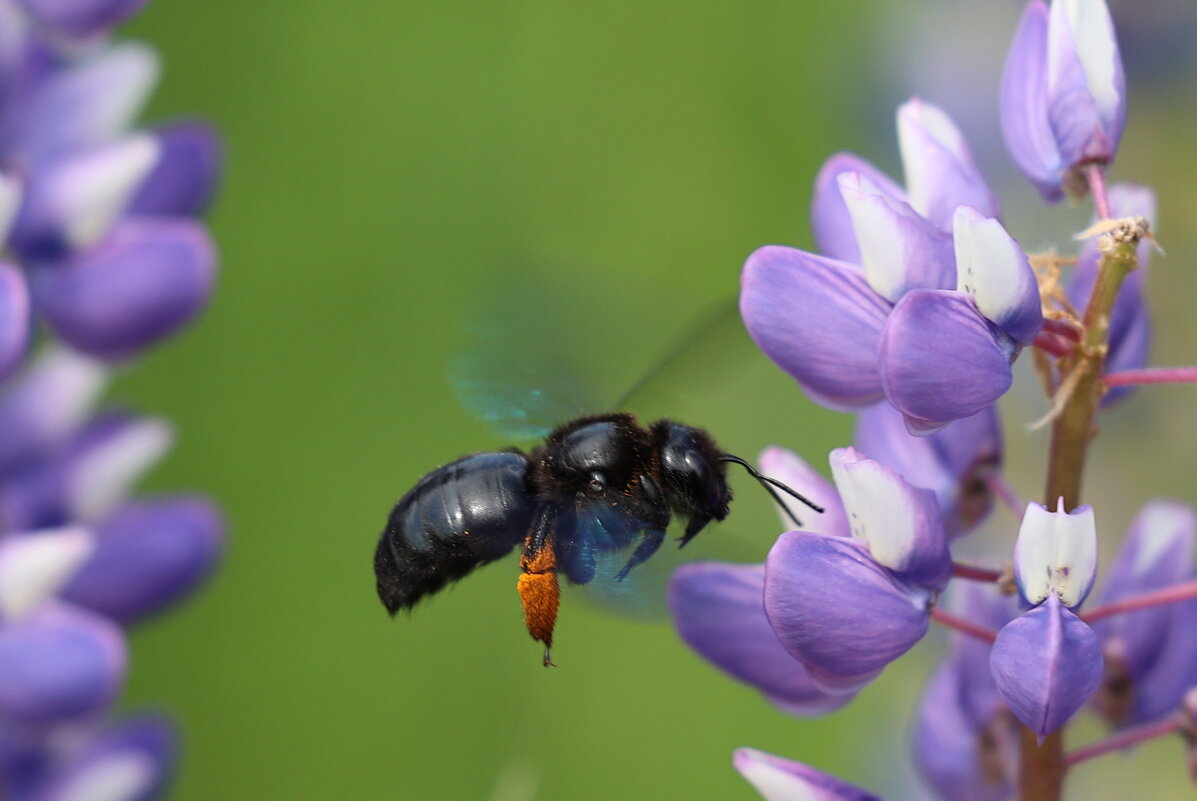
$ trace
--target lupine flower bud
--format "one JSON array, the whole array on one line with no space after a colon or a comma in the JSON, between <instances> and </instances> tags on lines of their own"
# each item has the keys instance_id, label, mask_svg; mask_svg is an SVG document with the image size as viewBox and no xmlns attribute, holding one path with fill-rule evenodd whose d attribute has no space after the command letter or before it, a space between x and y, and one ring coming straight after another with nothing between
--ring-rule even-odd
<instances>
[{"instance_id":1,"label":"lupine flower bud","mask_svg":"<svg viewBox=\"0 0 1197 801\"><path fill-rule=\"evenodd\" d=\"M803 764L784 759L754 749L742 748L735 752L733 763L735 767L757 790L765 801L882 801L882 799L855 786Z\"/></svg>"},{"instance_id":2,"label":"lupine flower bud","mask_svg":"<svg viewBox=\"0 0 1197 801\"><path fill-rule=\"evenodd\" d=\"M1055 0L1050 9L1040 0L1035 0L1027 6L1007 58L1001 86L1001 124L1007 147L1014 161L1048 202L1058 201L1065 191L1083 195L1085 183L1079 172L1087 165L1109 163L1115 154L1125 121L1126 96L1122 62L1105 0Z\"/></svg>"},{"instance_id":3,"label":"lupine flower bud","mask_svg":"<svg viewBox=\"0 0 1197 801\"><path fill-rule=\"evenodd\" d=\"M17 0L31 16L40 23L65 34L82 37L96 34L112 28L138 12L149 0Z\"/></svg>"}]
</instances>

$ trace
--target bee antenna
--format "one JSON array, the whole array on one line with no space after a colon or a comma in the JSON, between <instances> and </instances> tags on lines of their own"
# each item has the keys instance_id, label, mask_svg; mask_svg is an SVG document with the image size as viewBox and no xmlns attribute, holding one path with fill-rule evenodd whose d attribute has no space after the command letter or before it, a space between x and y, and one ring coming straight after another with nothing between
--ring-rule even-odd
<instances>
[{"instance_id":1,"label":"bee antenna","mask_svg":"<svg viewBox=\"0 0 1197 801\"><path fill-rule=\"evenodd\" d=\"M804 496L785 484L761 473L747 461L737 456L728 453L724 453L719 456L720 462L728 462L740 465L755 479L756 479L795 524L801 527L802 523L782 500L774 489L776 487L818 513L823 513L825 509Z\"/></svg>"}]
</instances>

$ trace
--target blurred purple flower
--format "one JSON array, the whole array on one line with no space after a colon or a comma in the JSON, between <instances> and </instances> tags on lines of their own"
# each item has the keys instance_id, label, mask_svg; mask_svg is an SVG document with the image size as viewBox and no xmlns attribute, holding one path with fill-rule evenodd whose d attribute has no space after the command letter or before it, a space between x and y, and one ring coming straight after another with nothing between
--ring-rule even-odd
<instances>
[{"instance_id":1,"label":"blurred purple flower","mask_svg":"<svg viewBox=\"0 0 1197 801\"><path fill-rule=\"evenodd\" d=\"M1055 0L1050 8L1040 0L1033 0L1026 8L1007 57L1001 85L1001 123L1008 150L1019 168L1049 202L1057 202L1066 191L1083 196L1086 185L1082 172L1087 165L1106 165L1113 159L1125 124L1126 94L1122 63L1110 16L1104 0Z\"/></svg>"},{"instance_id":2,"label":"blurred purple flower","mask_svg":"<svg viewBox=\"0 0 1197 801\"><path fill-rule=\"evenodd\" d=\"M216 253L205 228L191 218L201 212L212 194L220 168L220 149L213 132L200 122L167 126L151 133L130 129L158 76L157 58L149 48L136 44L109 45L102 34L142 6L144 0L21 0L28 22L10 7L5 14L7 58L0 58L0 233L17 262L0 268L0 379L11 373L26 353L37 315L78 350L109 359L125 359L179 330L207 304L215 275ZM71 38L86 37L88 47L72 46Z\"/></svg>"},{"instance_id":3,"label":"blurred purple flower","mask_svg":"<svg viewBox=\"0 0 1197 801\"><path fill-rule=\"evenodd\" d=\"M1021 347L1032 340L1043 323L1036 279L1020 249L995 218L998 206L973 164L960 134L943 111L914 99L899 110L899 131L909 191L905 192L868 163L847 153L834 156L817 178L812 214L817 242L829 258L779 246L762 247L748 258L742 274L741 311L746 327L758 346L820 403L837 410L858 410L885 398L903 414L912 433L929 433L953 420L978 413L1004 393L1011 383L1010 365Z\"/></svg>"},{"instance_id":4,"label":"blurred purple flower","mask_svg":"<svg viewBox=\"0 0 1197 801\"><path fill-rule=\"evenodd\" d=\"M882 801L881 798L837 778L802 764L749 748L741 748L734 753L733 765L758 791L766 801Z\"/></svg>"}]
</instances>

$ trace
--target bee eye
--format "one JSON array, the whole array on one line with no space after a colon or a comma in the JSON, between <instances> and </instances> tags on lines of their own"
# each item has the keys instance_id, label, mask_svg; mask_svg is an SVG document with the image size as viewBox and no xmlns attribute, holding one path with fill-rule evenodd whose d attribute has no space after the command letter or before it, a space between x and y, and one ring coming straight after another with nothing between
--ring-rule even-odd
<instances>
[{"instance_id":1,"label":"bee eye","mask_svg":"<svg viewBox=\"0 0 1197 801\"><path fill-rule=\"evenodd\" d=\"M594 471L591 475L588 485L588 489L595 494L602 494L606 489L606 477L602 472Z\"/></svg>"}]
</instances>

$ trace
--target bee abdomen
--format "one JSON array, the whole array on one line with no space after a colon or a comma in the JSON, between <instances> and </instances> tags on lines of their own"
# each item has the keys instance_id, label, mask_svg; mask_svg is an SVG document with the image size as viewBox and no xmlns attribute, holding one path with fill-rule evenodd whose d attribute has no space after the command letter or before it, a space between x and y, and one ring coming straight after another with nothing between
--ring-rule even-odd
<instances>
[{"instance_id":1,"label":"bee abdomen","mask_svg":"<svg viewBox=\"0 0 1197 801\"><path fill-rule=\"evenodd\" d=\"M525 539L536 504L527 487L528 458L519 452L486 452L467 456L427 474L394 507L378 544L374 561L379 597L391 614L414 605L422 598L467 575L477 567L503 557Z\"/></svg>"}]
</instances>

